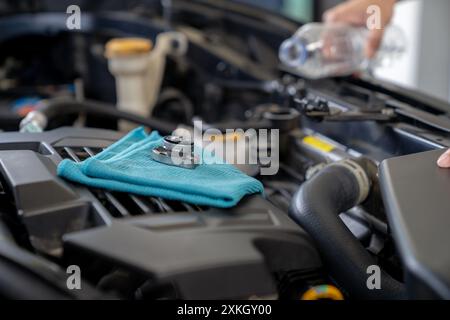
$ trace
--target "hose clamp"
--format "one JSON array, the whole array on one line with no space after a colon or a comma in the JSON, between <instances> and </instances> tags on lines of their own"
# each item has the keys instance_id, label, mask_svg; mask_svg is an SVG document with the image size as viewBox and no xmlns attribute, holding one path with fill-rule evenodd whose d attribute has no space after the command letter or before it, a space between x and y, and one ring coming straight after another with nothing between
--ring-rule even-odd
<instances>
[{"instance_id":1,"label":"hose clamp","mask_svg":"<svg viewBox=\"0 0 450 320\"><path fill-rule=\"evenodd\" d=\"M20 129L20 132L41 132L46 128L47 124L47 118L41 111L35 110L28 113L25 118L23 118L19 125Z\"/></svg>"}]
</instances>

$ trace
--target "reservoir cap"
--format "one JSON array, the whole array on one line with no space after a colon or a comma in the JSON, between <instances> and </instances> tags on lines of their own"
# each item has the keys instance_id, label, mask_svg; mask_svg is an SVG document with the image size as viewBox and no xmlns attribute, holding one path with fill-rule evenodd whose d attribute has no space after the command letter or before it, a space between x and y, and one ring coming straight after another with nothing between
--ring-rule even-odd
<instances>
[{"instance_id":1,"label":"reservoir cap","mask_svg":"<svg viewBox=\"0 0 450 320\"><path fill-rule=\"evenodd\" d=\"M115 38L110 40L106 43L105 56L108 58L124 56L139 54L147 53L151 51L153 45L151 40L143 38Z\"/></svg>"}]
</instances>

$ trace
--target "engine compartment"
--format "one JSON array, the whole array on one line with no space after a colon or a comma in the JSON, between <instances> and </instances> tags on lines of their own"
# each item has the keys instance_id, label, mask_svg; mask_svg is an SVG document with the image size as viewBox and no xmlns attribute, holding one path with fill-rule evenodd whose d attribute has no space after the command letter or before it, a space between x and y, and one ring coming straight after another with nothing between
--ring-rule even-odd
<instances>
[{"instance_id":1,"label":"engine compartment","mask_svg":"<svg viewBox=\"0 0 450 320\"><path fill-rule=\"evenodd\" d=\"M66 14L51 12L25 13L0 18L0 28L5 31L0 36L0 128L6 132L0 134L1 208L1 237L6 239L0 247L0 260L18 278L24 277L17 269L33 279L35 291L18 289L0 294L9 298L44 297L151 299L298 299L307 289L317 285L329 284L341 289L345 298L356 299L364 298L351 292L349 283L337 281L333 274L333 263L323 257L324 248L289 216L293 199L298 190L327 165L350 159L356 160L370 178L370 193L363 202L340 214L341 221L379 266L398 282L403 282L405 272L385 211L378 181L378 165L386 159L450 146L448 105L426 96L371 79L353 77L310 81L297 76L279 66L277 52L279 44L298 27L291 21L259 11L249 12L242 7L176 2L169 13L160 7L127 13L95 11L82 14L82 31L67 31L65 24ZM118 130L118 117L86 108L79 112L60 112L50 119L44 132L32 133L17 132L24 117L30 110L37 110L42 99L70 98L81 105L86 101L100 101L114 109L116 98L114 78L109 71L104 53L106 41L119 37L141 37L153 39L167 30L177 30L187 37L189 45L185 56L167 56L163 81L151 117L175 128L188 128L201 119L205 128L232 129L279 129L279 144L270 148L280 151L277 174L261 175L261 165L243 166L241 170L263 182L265 194L248 196L231 209L209 208L186 203L86 187L63 180L56 175L56 167L62 159L82 161L100 152L125 134ZM66 267L76 265L82 269L83 285L81 290L66 289ZM431 298L436 292L418 292L413 298Z\"/></svg>"}]
</instances>

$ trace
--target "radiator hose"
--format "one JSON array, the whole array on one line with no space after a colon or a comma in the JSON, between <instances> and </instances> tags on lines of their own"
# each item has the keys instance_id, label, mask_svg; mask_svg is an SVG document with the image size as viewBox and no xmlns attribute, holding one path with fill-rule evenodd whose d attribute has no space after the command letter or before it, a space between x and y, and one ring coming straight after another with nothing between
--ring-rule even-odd
<instances>
[{"instance_id":1,"label":"radiator hose","mask_svg":"<svg viewBox=\"0 0 450 320\"><path fill-rule=\"evenodd\" d=\"M43 100L37 110L31 112L20 122L20 131L25 132L39 132L44 130L49 122L58 117L82 113L114 119L126 120L141 125L146 126L165 135L172 133L178 127L174 124L153 118L147 118L119 110L113 105L97 101L90 100L78 101L74 99L64 98L55 98L53 99Z\"/></svg>"},{"instance_id":2,"label":"radiator hose","mask_svg":"<svg viewBox=\"0 0 450 320\"><path fill-rule=\"evenodd\" d=\"M371 274L367 273L368 266L377 265L375 260L339 218L339 214L348 210L364 201L369 191L369 180L364 170L355 160L344 160L327 166L313 176L301 186L294 196L289 211L291 217L308 232L315 242L334 280L352 297L359 299L405 299L404 285L393 278L381 269L380 289L368 289L367 280Z\"/></svg>"}]
</instances>

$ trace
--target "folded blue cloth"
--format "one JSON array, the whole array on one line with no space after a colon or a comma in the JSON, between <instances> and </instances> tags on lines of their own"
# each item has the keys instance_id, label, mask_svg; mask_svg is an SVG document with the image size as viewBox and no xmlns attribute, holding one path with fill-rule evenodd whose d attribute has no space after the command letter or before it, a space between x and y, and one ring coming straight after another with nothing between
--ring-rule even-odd
<instances>
[{"instance_id":1,"label":"folded blue cloth","mask_svg":"<svg viewBox=\"0 0 450 320\"><path fill-rule=\"evenodd\" d=\"M261 182L244 174L236 168L228 164L200 164L194 169L189 169L167 165L154 161L150 154L153 148L162 144L162 138L157 132L153 132L149 135L141 128L137 128L99 154L82 162L76 163L70 160L64 160L59 164L57 172L59 176L78 183L93 187L148 196L153 196L171 200L177 200L199 205L218 207L230 207L236 205L246 194L263 193L263 188Z\"/></svg>"}]
</instances>

